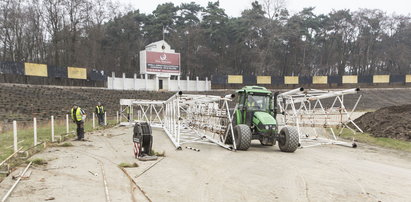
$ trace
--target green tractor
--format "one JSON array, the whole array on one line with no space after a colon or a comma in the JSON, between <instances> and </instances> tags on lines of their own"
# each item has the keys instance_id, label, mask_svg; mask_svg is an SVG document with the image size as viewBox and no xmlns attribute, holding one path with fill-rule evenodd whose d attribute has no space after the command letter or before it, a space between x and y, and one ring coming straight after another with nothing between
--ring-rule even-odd
<instances>
[{"instance_id":1,"label":"green tractor","mask_svg":"<svg viewBox=\"0 0 411 202\"><path fill-rule=\"evenodd\" d=\"M248 86L236 91L236 98L237 102L233 117L234 142L230 131L224 141L227 144L235 144L238 150L247 150L250 146L252 140L259 140L262 145L269 146L273 146L278 140L278 145L281 151L286 152L294 152L299 146L299 137L297 129L294 127L285 127L279 132L276 118L277 112L276 108L277 104L277 97L278 93L273 94L264 87L254 86Z\"/></svg>"}]
</instances>

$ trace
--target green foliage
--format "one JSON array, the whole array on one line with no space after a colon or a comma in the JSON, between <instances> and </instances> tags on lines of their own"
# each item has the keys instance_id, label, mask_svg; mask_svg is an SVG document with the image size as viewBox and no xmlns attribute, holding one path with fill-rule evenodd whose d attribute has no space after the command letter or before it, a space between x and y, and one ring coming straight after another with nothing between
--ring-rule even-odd
<instances>
[{"instance_id":1,"label":"green foliage","mask_svg":"<svg viewBox=\"0 0 411 202\"><path fill-rule=\"evenodd\" d=\"M165 151L161 152L161 153L154 150L151 150L149 154L151 156L165 157L166 155Z\"/></svg>"},{"instance_id":2,"label":"green foliage","mask_svg":"<svg viewBox=\"0 0 411 202\"><path fill-rule=\"evenodd\" d=\"M379 146L387 148L399 150L404 151L411 152L411 142L404 141L388 138L378 137L374 137L369 134L365 133L358 133L354 134L348 129L344 129L342 135L341 133L341 137L348 140L352 140L353 138L357 141L361 143L367 143L367 144Z\"/></svg>"},{"instance_id":3,"label":"green foliage","mask_svg":"<svg viewBox=\"0 0 411 202\"><path fill-rule=\"evenodd\" d=\"M37 158L33 160L30 161L35 165L43 165L47 164L47 161L43 159L39 158Z\"/></svg>"}]
</instances>

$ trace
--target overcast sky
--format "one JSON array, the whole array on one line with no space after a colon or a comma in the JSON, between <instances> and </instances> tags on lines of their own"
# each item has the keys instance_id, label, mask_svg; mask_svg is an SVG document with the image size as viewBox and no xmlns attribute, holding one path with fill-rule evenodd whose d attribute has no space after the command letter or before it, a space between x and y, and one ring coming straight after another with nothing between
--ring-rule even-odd
<instances>
[{"instance_id":1,"label":"overcast sky","mask_svg":"<svg viewBox=\"0 0 411 202\"><path fill-rule=\"evenodd\" d=\"M305 7L316 7L316 13L328 13L333 9L337 10L342 9L347 9L356 10L360 8L379 9L391 14L393 13L406 15L411 13L411 0L287 0L287 8L293 13L300 11ZM125 5L131 5L135 9L139 9L144 13L151 13L157 6L159 4L167 2L172 2L177 5L183 2L191 2L193 1L205 7L209 1L217 1L215 0L116 0ZM251 5L252 0L220 0L220 6L225 9L226 13L230 16L234 16L235 17L240 16L242 10L249 8Z\"/></svg>"}]
</instances>

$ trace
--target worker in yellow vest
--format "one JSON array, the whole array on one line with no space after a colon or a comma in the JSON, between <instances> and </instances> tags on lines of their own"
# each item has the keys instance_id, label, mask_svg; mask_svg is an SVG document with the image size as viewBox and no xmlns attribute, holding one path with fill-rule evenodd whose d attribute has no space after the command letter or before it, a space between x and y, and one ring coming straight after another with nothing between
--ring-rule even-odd
<instances>
[{"instance_id":1,"label":"worker in yellow vest","mask_svg":"<svg viewBox=\"0 0 411 202\"><path fill-rule=\"evenodd\" d=\"M99 123L100 125L104 125L105 110L103 104L102 106L101 102L98 102L98 104L95 109L95 112L98 118Z\"/></svg>"},{"instance_id":2,"label":"worker in yellow vest","mask_svg":"<svg viewBox=\"0 0 411 202\"><path fill-rule=\"evenodd\" d=\"M131 106L127 106L125 110L128 122L129 121L130 123L130 116L131 110Z\"/></svg>"},{"instance_id":3,"label":"worker in yellow vest","mask_svg":"<svg viewBox=\"0 0 411 202\"><path fill-rule=\"evenodd\" d=\"M73 107L70 112L73 122L76 123L77 127L77 140L85 141L84 140L84 123L86 116L86 114L84 110L80 108L77 104L74 104Z\"/></svg>"}]
</instances>

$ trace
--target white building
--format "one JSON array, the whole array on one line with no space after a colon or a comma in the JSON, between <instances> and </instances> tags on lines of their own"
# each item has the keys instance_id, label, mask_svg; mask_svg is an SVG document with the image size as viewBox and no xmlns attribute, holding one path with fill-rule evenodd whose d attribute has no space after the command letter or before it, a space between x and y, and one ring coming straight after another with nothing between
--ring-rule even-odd
<instances>
[{"instance_id":1,"label":"white building","mask_svg":"<svg viewBox=\"0 0 411 202\"><path fill-rule=\"evenodd\" d=\"M181 61L180 54L175 52L167 42L163 40L149 44L145 48L145 50L140 51L140 74L145 76L142 78L137 78L137 74L134 74L134 78L125 78L124 72L122 78L116 78L113 72L112 77L108 77L108 88L122 90L130 90L171 91L207 91L211 89L211 82L209 82L207 77L204 81L200 81L198 77L194 80L190 80L189 77L180 80L181 68Z\"/></svg>"}]
</instances>

